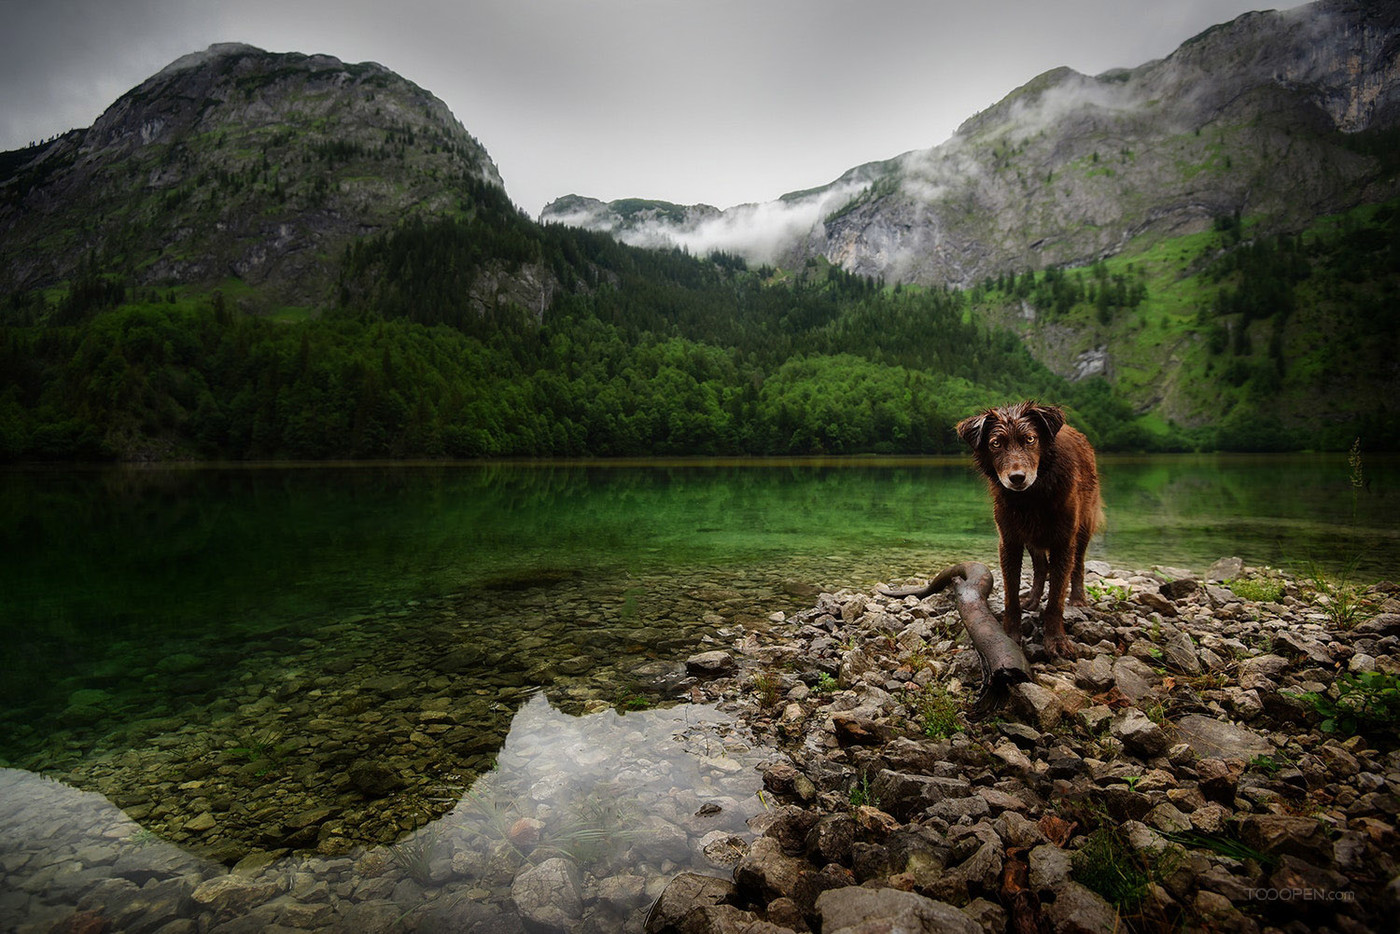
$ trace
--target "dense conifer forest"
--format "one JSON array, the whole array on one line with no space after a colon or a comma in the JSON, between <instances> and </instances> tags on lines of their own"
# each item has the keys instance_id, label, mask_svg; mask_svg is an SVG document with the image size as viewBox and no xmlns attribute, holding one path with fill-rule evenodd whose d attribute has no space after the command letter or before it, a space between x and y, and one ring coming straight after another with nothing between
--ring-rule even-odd
<instances>
[{"instance_id":1,"label":"dense conifer forest","mask_svg":"<svg viewBox=\"0 0 1400 934\"><path fill-rule=\"evenodd\" d=\"M491 185L472 192L472 209L436 221L414 221L345 249L336 289L324 307L299 316L248 313L224 292L135 287L94 258L65 288L9 295L0 318L0 457L7 460L141 458L329 458L946 453L960 448L950 426L979 407L1029 395L1068 405L1073 419L1102 450L1256 449L1342 445L1364 428L1375 446L1394 446L1395 425L1347 423L1324 438L1300 432L1241 438L1238 424L1145 427L1142 417L1101 378L1069 383L1036 361L1013 332L989 325L982 311L990 300L1035 301L1047 314L1110 321L1151 300L1144 276L1105 267L1010 274L966 292L885 285L816 260L799 269L751 268L734 256L630 249L601 234L529 222ZM1323 237L1243 238L1237 222L1221 222L1203 279L1212 285L1193 322L1216 378L1248 400L1267 400L1293 378L1283 337L1304 283L1322 284L1342 310L1325 352L1337 367L1347 354L1381 358L1398 348L1393 276L1400 242L1395 209L1384 208ZM547 270L560 288L543 310L470 299L482 275L525 267Z\"/></svg>"}]
</instances>

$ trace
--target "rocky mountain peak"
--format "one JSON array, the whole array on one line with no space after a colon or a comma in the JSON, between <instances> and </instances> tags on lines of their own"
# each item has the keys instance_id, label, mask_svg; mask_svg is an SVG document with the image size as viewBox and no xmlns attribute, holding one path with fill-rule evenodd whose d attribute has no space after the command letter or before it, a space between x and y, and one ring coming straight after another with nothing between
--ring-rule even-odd
<instances>
[{"instance_id":1,"label":"rocky mountain peak","mask_svg":"<svg viewBox=\"0 0 1400 934\"><path fill-rule=\"evenodd\" d=\"M334 56L268 52L248 45L228 43L182 57L119 98L89 128L0 159L0 241L14 258L0 285L21 290L65 280L88 256L129 269L136 283L158 285L244 280L297 305L321 297L332 273L324 259L338 254L349 240L390 226L416 213L434 217L470 206L476 186L502 187L501 178L488 154L437 97L376 63L347 64Z\"/></svg>"},{"instance_id":2,"label":"rocky mountain peak","mask_svg":"<svg viewBox=\"0 0 1400 934\"><path fill-rule=\"evenodd\" d=\"M965 122L945 144L853 169L825 188L705 218L706 229L724 232L710 245L758 258L798 263L817 254L851 271L895 281L965 286L1009 270L1087 263L1119 251L1132 241L1208 228L1215 217L1242 211L1280 230L1400 189L1375 158L1362 155L1347 137L1400 125L1400 14L1393 3L1324 0L1291 10L1251 13L1205 31L1162 59L1089 77L1065 66L1041 74ZM637 228L604 211L561 219L646 245ZM645 241L690 244L695 228L659 216L645 218Z\"/></svg>"}]
</instances>

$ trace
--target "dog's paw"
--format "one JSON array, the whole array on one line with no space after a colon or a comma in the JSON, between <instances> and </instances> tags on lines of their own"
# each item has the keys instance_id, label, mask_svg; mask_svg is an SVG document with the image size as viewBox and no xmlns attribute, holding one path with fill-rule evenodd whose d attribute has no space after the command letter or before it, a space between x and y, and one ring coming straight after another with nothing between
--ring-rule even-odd
<instances>
[{"instance_id":1,"label":"dog's paw","mask_svg":"<svg viewBox=\"0 0 1400 934\"><path fill-rule=\"evenodd\" d=\"M1047 636L1044 641L1043 647L1047 655L1053 658L1076 658L1079 653L1077 644L1063 634L1055 636Z\"/></svg>"}]
</instances>

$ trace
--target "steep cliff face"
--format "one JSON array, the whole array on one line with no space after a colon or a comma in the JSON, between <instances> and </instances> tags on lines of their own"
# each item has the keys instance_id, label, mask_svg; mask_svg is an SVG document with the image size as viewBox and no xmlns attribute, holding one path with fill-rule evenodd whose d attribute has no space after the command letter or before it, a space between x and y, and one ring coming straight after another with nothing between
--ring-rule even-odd
<instances>
[{"instance_id":1,"label":"steep cliff face","mask_svg":"<svg viewBox=\"0 0 1400 934\"><path fill-rule=\"evenodd\" d=\"M0 243L8 260L0 270L0 290L38 288L68 279L85 263L124 271L135 284L210 286L233 280L256 286L260 300L294 304L323 300L345 244L419 212L430 217L473 210L472 188L502 185L491 158L436 97L375 63L347 64L327 55L273 54L245 45L218 45L178 60L119 99L89 128L0 159Z\"/></svg>"},{"instance_id":2,"label":"steep cliff face","mask_svg":"<svg viewBox=\"0 0 1400 934\"><path fill-rule=\"evenodd\" d=\"M1190 39L1166 59L1092 77L1064 68L1045 73L968 121L943 145L854 169L825 188L773 203L776 211L793 199L824 206L815 221L777 241L771 229L744 230L743 216L760 216L752 205L704 221L728 234L719 247L793 261L819 254L855 272L897 281L965 286L1007 270L1085 263L1116 252L1138 237L1155 238L1203 229L1216 217L1237 212L1262 218L1281 229L1360 203L1393 196L1400 187L1379 161L1352 144L1357 134L1400 125L1400 15L1393 4L1325 0L1296 10L1249 14ZM619 234L630 236L692 245L694 229L656 216ZM585 216L581 224L611 228Z\"/></svg>"}]
</instances>

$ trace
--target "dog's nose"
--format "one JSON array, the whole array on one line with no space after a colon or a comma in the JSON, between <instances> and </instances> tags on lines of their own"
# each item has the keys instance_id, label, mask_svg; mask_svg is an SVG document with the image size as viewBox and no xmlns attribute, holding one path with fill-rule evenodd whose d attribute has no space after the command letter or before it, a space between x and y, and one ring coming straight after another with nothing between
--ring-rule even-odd
<instances>
[{"instance_id":1,"label":"dog's nose","mask_svg":"<svg viewBox=\"0 0 1400 934\"><path fill-rule=\"evenodd\" d=\"M1008 479L1014 487L1018 487L1022 486L1026 478L1025 472L1013 472L1008 475Z\"/></svg>"}]
</instances>

